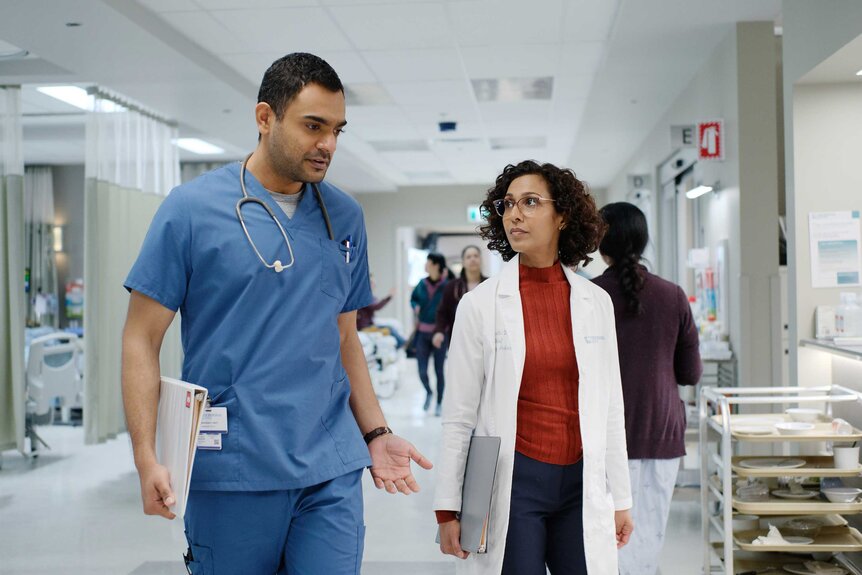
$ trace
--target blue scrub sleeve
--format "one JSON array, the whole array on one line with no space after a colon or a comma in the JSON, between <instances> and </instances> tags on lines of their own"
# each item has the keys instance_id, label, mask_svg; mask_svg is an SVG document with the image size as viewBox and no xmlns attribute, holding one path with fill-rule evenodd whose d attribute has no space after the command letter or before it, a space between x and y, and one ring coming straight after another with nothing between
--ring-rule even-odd
<instances>
[{"instance_id":1,"label":"blue scrub sleeve","mask_svg":"<svg viewBox=\"0 0 862 575\"><path fill-rule=\"evenodd\" d=\"M367 255L367 236L364 221L364 214L360 211L356 236L357 238L355 255L355 265L351 272L351 288L341 312L345 313L367 307L373 303L373 296L371 291Z\"/></svg>"},{"instance_id":2,"label":"blue scrub sleeve","mask_svg":"<svg viewBox=\"0 0 862 575\"><path fill-rule=\"evenodd\" d=\"M182 193L173 190L161 204L152 221L138 256L124 283L127 290L134 290L155 300L165 307L176 312L184 301L191 272L191 227L188 211L182 199Z\"/></svg>"}]
</instances>

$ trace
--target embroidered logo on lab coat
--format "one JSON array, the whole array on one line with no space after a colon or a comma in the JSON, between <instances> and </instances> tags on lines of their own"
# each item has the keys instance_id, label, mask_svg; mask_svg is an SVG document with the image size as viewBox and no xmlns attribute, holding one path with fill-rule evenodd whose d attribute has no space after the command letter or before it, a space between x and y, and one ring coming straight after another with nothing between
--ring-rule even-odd
<instances>
[{"instance_id":1,"label":"embroidered logo on lab coat","mask_svg":"<svg viewBox=\"0 0 862 575\"><path fill-rule=\"evenodd\" d=\"M511 344L506 330L499 330L495 332L495 349L498 351L511 351Z\"/></svg>"},{"instance_id":2,"label":"embroidered logo on lab coat","mask_svg":"<svg viewBox=\"0 0 862 575\"><path fill-rule=\"evenodd\" d=\"M606 339L604 335L596 335L594 336L584 336L584 339L585 343L590 344L604 342L605 340Z\"/></svg>"}]
</instances>

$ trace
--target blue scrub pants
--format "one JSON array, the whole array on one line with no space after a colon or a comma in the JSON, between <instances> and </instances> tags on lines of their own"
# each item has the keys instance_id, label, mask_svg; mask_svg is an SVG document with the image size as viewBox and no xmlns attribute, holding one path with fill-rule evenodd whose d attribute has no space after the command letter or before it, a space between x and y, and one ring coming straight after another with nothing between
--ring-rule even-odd
<instances>
[{"instance_id":1,"label":"blue scrub pants","mask_svg":"<svg viewBox=\"0 0 862 575\"><path fill-rule=\"evenodd\" d=\"M583 460L570 465L555 465L538 461L516 452L514 463L510 513L502 575L546 575L548 569L552 575L587 575L583 535Z\"/></svg>"},{"instance_id":2,"label":"blue scrub pants","mask_svg":"<svg viewBox=\"0 0 862 575\"><path fill-rule=\"evenodd\" d=\"M363 507L361 482L362 470L358 470L312 487L285 491L247 492L191 491L185 517L186 534L193 559L187 566L193 575L359 575L364 541Z\"/></svg>"}]
</instances>

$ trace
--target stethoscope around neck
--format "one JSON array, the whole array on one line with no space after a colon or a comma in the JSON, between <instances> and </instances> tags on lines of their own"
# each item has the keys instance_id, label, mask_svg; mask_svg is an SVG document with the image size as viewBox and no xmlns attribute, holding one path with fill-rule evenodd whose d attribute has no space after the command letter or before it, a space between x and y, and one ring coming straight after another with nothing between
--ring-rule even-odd
<instances>
[{"instance_id":1,"label":"stethoscope around neck","mask_svg":"<svg viewBox=\"0 0 862 575\"><path fill-rule=\"evenodd\" d=\"M249 195L246 190L245 179L246 165L252 154L249 154L241 164L240 175L240 181L243 197L237 201L235 208L237 216L248 242L263 265L269 269L273 269L278 273L293 266L295 261L291 243L285 230L270 206L260 199ZM288 249L290 260L285 266L278 258L273 263L269 263L264 259L250 235L244 220L241 209L247 203L257 204L264 208L270 217L276 224ZM311 183L312 190L320 208L325 222L328 234L330 240L334 241L334 236L328 212L317 183Z\"/></svg>"}]
</instances>

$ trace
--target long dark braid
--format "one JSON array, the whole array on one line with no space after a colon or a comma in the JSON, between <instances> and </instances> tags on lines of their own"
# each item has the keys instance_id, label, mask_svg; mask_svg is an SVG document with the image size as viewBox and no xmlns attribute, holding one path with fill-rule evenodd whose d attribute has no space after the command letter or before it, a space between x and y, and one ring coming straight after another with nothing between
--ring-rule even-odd
<instances>
[{"instance_id":1,"label":"long dark braid","mask_svg":"<svg viewBox=\"0 0 862 575\"><path fill-rule=\"evenodd\" d=\"M644 285L644 275L640 262L648 241L648 233L646 219L642 211L630 203L620 202L606 205L599 211L609 228L600 245L600 252L612 260L612 268L619 279L621 288L626 302L626 312L631 315L639 315L643 313L643 307L639 295Z\"/></svg>"}]
</instances>

